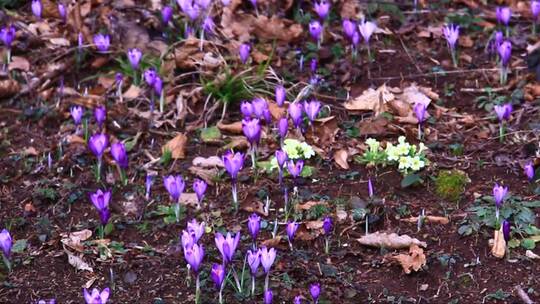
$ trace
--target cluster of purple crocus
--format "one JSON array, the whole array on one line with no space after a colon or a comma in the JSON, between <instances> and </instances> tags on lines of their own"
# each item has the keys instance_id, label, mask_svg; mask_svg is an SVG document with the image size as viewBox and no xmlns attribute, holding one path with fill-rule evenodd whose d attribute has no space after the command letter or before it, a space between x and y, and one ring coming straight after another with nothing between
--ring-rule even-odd
<instances>
[{"instance_id":1,"label":"cluster of purple crocus","mask_svg":"<svg viewBox=\"0 0 540 304\"><path fill-rule=\"evenodd\" d=\"M303 130L303 114L305 113L311 125L317 118L319 114L321 107L321 103L317 100L312 100L308 102L306 101L302 104L298 102L294 102L289 105L288 112L291 119L295 128Z\"/></svg>"},{"instance_id":2,"label":"cluster of purple crocus","mask_svg":"<svg viewBox=\"0 0 540 304\"><path fill-rule=\"evenodd\" d=\"M107 287L100 291L99 289L95 288L90 292L85 288L83 290L83 294L86 304L106 304L110 296L110 289Z\"/></svg>"},{"instance_id":3,"label":"cluster of purple crocus","mask_svg":"<svg viewBox=\"0 0 540 304\"><path fill-rule=\"evenodd\" d=\"M200 269L205 253L204 247L202 244L198 244L198 242L204 234L205 230L205 222L198 223L194 218L192 221L187 223L187 230L183 230L181 236L181 243L184 254L185 259L188 264L188 270L192 270L195 275L196 279L196 290L195 303L200 303Z\"/></svg>"}]
</instances>

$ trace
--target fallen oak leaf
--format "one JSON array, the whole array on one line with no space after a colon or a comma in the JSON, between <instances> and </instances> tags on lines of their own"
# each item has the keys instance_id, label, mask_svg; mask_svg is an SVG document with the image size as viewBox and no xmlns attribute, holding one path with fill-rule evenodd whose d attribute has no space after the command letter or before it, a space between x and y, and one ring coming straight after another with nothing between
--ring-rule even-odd
<instances>
[{"instance_id":1,"label":"fallen oak leaf","mask_svg":"<svg viewBox=\"0 0 540 304\"><path fill-rule=\"evenodd\" d=\"M413 269L416 272L420 270L424 266L426 265L426 257L422 248L415 244L411 244L409 250L409 254L399 254L395 256L392 256L392 259L400 263L403 269L406 274L410 274Z\"/></svg>"},{"instance_id":2,"label":"fallen oak leaf","mask_svg":"<svg viewBox=\"0 0 540 304\"><path fill-rule=\"evenodd\" d=\"M423 247L427 247L427 243L411 237L407 235L399 235L395 233L390 234L383 232L374 232L366 235L357 240L360 244L368 246L375 247L393 249L398 249L409 248L413 244Z\"/></svg>"}]
</instances>

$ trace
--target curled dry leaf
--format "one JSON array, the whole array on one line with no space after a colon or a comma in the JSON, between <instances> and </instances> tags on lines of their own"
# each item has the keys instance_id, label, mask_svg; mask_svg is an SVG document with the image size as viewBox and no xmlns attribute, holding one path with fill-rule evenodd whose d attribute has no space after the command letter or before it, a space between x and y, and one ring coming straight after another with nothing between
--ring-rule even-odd
<instances>
[{"instance_id":1,"label":"curled dry leaf","mask_svg":"<svg viewBox=\"0 0 540 304\"><path fill-rule=\"evenodd\" d=\"M216 168L204 168L195 166L191 166L188 170L192 174L204 180L207 184L212 185L214 185L214 181L218 174L219 174L219 170Z\"/></svg>"},{"instance_id":2,"label":"curled dry leaf","mask_svg":"<svg viewBox=\"0 0 540 304\"><path fill-rule=\"evenodd\" d=\"M93 272L93 268L89 266L89 264L85 262L82 258L82 257L74 255L71 253L67 251L66 250L66 254L68 255L68 263L74 267L78 270Z\"/></svg>"},{"instance_id":3,"label":"curled dry leaf","mask_svg":"<svg viewBox=\"0 0 540 304\"><path fill-rule=\"evenodd\" d=\"M62 238L61 240L62 244L70 248L79 252L83 252L84 248L84 246L80 243L90 238L92 235L92 231L88 229L84 229L84 230L74 232L67 234L62 234Z\"/></svg>"},{"instance_id":4,"label":"curled dry leaf","mask_svg":"<svg viewBox=\"0 0 540 304\"><path fill-rule=\"evenodd\" d=\"M400 263L405 273L409 274L413 271L417 272L424 266L426 265L426 257L422 248L415 244L411 244L409 250L409 254L400 254L392 257L392 259Z\"/></svg>"},{"instance_id":5,"label":"curled dry leaf","mask_svg":"<svg viewBox=\"0 0 540 304\"><path fill-rule=\"evenodd\" d=\"M502 224L499 230L494 231L494 236L492 250L492 255L498 258L503 258L505 254L506 250L506 244L503 233L502 228Z\"/></svg>"},{"instance_id":6,"label":"curled dry leaf","mask_svg":"<svg viewBox=\"0 0 540 304\"><path fill-rule=\"evenodd\" d=\"M4 80L0 80L0 98L3 98L10 97L16 94L20 91L20 87L18 82L12 79L2 79Z\"/></svg>"},{"instance_id":7,"label":"curled dry leaf","mask_svg":"<svg viewBox=\"0 0 540 304\"><path fill-rule=\"evenodd\" d=\"M424 217L424 221L434 223L446 225L451 221L446 217L436 216L431 216L429 215ZM413 223L417 223L418 221L418 217L409 217L411 218L401 219L401 220L405 222Z\"/></svg>"},{"instance_id":8,"label":"curled dry leaf","mask_svg":"<svg viewBox=\"0 0 540 304\"><path fill-rule=\"evenodd\" d=\"M245 137L241 136L231 136L231 142L230 142L222 147L221 150L225 151L232 150L243 150L248 148L249 147L249 143Z\"/></svg>"},{"instance_id":9,"label":"curled dry leaf","mask_svg":"<svg viewBox=\"0 0 540 304\"><path fill-rule=\"evenodd\" d=\"M174 56L177 68L186 69L196 68L198 62L202 62L204 58L204 53L200 51L199 44L199 40L193 37L190 37L182 43L176 48L174 52Z\"/></svg>"},{"instance_id":10,"label":"curled dry leaf","mask_svg":"<svg viewBox=\"0 0 540 304\"><path fill-rule=\"evenodd\" d=\"M407 235L399 235L395 233L390 234L383 232L376 232L361 237L358 241L363 245L374 247L393 249L399 249L408 248L414 244L423 247L427 247L427 243L411 237Z\"/></svg>"},{"instance_id":11,"label":"curled dry leaf","mask_svg":"<svg viewBox=\"0 0 540 304\"><path fill-rule=\"evenodd\" d=\"M536 254L530 250L526 250L526 254L525 252L526 257L530 258L531 259L536 260L540 259L540 256Z\"/></svg>"},{"instance_id":12,"label":"curled dry leaf","mask_svg":"<svg viewBox=\"0 0 540 304\"><path fill-rule=\"evenodd\" d=\"M224 166L223 162L221 158L217 156L211 156L207 158L201 157L195 157L192 162L193 165L196 166L204 168L219 167L223 168Z\"/></svg>"},{"instance_id":13,"label":"curled dry leaf","mask_svg":"<svg viewBox=\"0 0 540 304\"><path fill-rule=\"evenodd\" d=\"M366 90L360 95L347 101L344 105L347 110L356 111L373 111L377 117L381 113L386 111L387 109L386 103L392 101L395 97L393 93L389 91L386 85L381 85L377 90L370 88Z\"/></svg>"},{"instance_id":14,"label":"curled dry leaf","mask_svg":"<svg viewBox=\"0 0 540 304\"><path fill-rule=\"evenodd\" d=\"M127 100L130 100L135 99L139 97L141 93L141 88L137 86L133 85L131 85L127 91L122 94L122 97Z\"/></svg>"},{"instance_id":15,"label":"curled dry leaf","mask_svg":"<svg viewBox=\"0 0 540 304\"><path fill-rule=\"evenodd\" d=\"M347 170L350 168L348 163L347 161L348 155L348 151L345 149L340 149L334 153L334 160L338 166L339 166L343 169Z\"/></svg>"},{"instance_id":16,"label":"curled dry leaf","mask_svg":"<svg viewBox=\"0 0 540 304\"><path fill-rule=\"evenodd\" d=\"M269 110L271 114L273 120L277 120L276 121L283 117L286 117L286 109L283 107L279 107L276 102L267 100Z\"/></svg>"},{"instance_id":17,"label":"curled dry leaf","mask_svg":"<svg viewBox=\"0 0 540 304\"><path fill-rule=\"evenodd\" d=\"M265 210L265 206L263 202L256 200L244 200L241 205L240 208L245 211L251 213L256 213L264 216L268 216L268 212Z\"/></svg>"},{"instance_id":18,"label":"curled dry leaf","mask_svg":"<svg viewBox=\"0 0 540 304\"><path fill-rule=\"evenodd\" d=\"M182 133L180 133L172 139L163 146L162 151L163 151L167 150L171 152L171 155L173 159L181 159L185 158L185 154L187 141L187 137Z\"/></svg>"},{"instance_id":19,"label":"curled dry leaf","mask_svg":"<svg viewBox=\"0 0 540 304\"><path fill-rule=\"evenodd\" d=\"M236 122L234 122L230 124L225 124L221 122L219 122L218 121L217 126L220 131L222 131L235 134L242 134L242 122L240 121Z\"/></svg>"},{"instance_id":20,"label":"curled dry leaf","mask_svg":"<svg viewBox=\"0 0 540 304\"><path fill-rule=\"evenodd\" d=\"M268 239L261 242L260 246L263 247L271 248L276 247L278 246L282 239L282 237L280 236L275 237L277 238Z\"/></svg>"},{"instance_id":21,"label":"curled dry leaf","mask_svg":"<svg viewBox=\"0 0 540 304\"><path fill-rule=\"evenodd\" d=\"M335 141L336 136L340 130L337 121L334 116L327 117L315 120L313 124L314 128L309 128L306 134L306 138L323 150L328 147L332 145Z\"/></svg>"}]
</instances>

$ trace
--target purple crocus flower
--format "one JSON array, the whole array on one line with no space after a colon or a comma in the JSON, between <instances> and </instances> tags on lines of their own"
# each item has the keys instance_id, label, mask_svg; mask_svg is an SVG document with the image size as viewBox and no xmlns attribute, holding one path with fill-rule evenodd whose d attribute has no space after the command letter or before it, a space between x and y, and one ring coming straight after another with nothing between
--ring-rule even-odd
<instances>
[{"instance_id":1,"label":"purple crocus flower","mask_svg":"<svg viewBox=\"0 0 540 304\"><path fill-rule=\"evenodd\" d=\"M459 35L459 28L461 27L451 24L449 25L445 25L443 28L443 34L451 50L454 51L456 47L456 42L458 41Z\"/></svg>"},{"instance_id":2,"label":"purple crocus flower","mask_svg":"<svg viewBox=\"0 0 540 304\"><path fill-rule=\"evenodd\" d=\"M254 119L244 118L242 121L242 128L243 132L250 144L253 150L256 148L260 140L261 134L261 127L259 119Z\"/></svg>"},{"instance_id":3,"label":"purple crocus flower","mask_svg":"<svg viewBox=\"0 0 540 304\"><path fill-rule=\"evenodd\" d=\"M205 193L207 189L207 183L203 180L199 179L195 179L194 183L193 184L193 189L197 196L198 201L199 205L200 205L204 198Z\"/></svg>"},{"instance_id":4,"label":"purple crocus flower","mask_svg":"<svg viewBox=\"0 0 540 304\"><path fill-rule=\"evenodd\" d=\"M377 26L374 22L368 21L363 20L359 25L359 30L367 45L369 42L370 38L377 28Z\"/></svg>"},{"instance_id":5,"label":"purple crocus flower","mask_svg":"<svg viewBox=\"0 0 540 304\"><path fill-rule=\"evenodd\" d=\"M32 0L31 8L34 15L36 17L39 19L41 19L42 15L42 9L43 9L42 5L41 0Z\"/></svg>"},{"instance_id":6,"label":"purple crocus flower","mask_svg":"<svg viewBox=\"0 0 540 304\"><path fill-rule=\"evenodd\" d=\"M306 114L310 121L311 122L313 122L317 117L319 113L321 107L321 103L319 101L315 100L311 100L308 104L308 102L304 102L304 110Z\"/></svg>"},{"instance_id":7,"label":"purple crocus flower","mask_svg":"<svg viewBox=\"0 0 540 304\"><path fill-rule=\"evenodd\" d=\"M182 230L182 232L180 236L180 240L182 248L186 248L197 242L196 240L196 236L194 232L189 232L185 230Z\"/></svg>"},{"instance_id":8,"label":"purple crocus flower","mask_svg":"<svg viewBox=\"0 0 540 304\"><path fill-rule=\"evenodd\" d=\"M313 39L319 42L321 37L322 31L322 26L319 21L315 20L314 20L309 23L309 31Z\"/></svg>"},{"instance_id":9,"label":"purple crocus flower","mask_svg":"<svg viewBox=\"0 0 540 304\"><path fill-rule=\"evenodd\" d=\"M161 11L161 15L163 24L166 25L170 22L171 19L173 14L173 10L171 6L164 6Z\"/></svg>"},{"instance_id":10,"label":"purple crocus flower","mask_svg":"<svg viewBox=\"0 0 540 304\"><path fill-rule=\"evenodd\" d=\"M510 236L511 226L510 222L506 220L504 220L502 224L503 236L506 242L508 243L509 239L510 241Z\"/></svg>"},{"instance_id":11,"label":"purple crocus flower","mask_svg":"<svg viewBox=\"0 0 540 304\"><path fill-rule=\"evenodd\" d=\"M205 33L213 33L215 28L215 24L211 16L206 16L203 21L202 27Z\"/></svg>"},{"instance_id":12,"label":"purple crocus flower","mask_svg":"<svg viewBox=\"0 0 540 304\"><path fill-rule=\"evenodd\" d=\"M250 268L251 275L254 277L257 273L260 263L260 250L248 250L247 253L247 262Z\"/></svg>"},{"instance_id":13,"label":"purple crocus flower","mask_svg":"<svg viewBox=\"0 0 540 304\"><path fill-rule=\"evenodd\" d=\"M128 158L125 146L122 142L116 142L111 145L111 147L110 152L117 165L121 168L125 170L128 168Z\"/></svg>"},{"instance_id":14,"label":"purple crocus flower","mask_svg":"<svg viewBox=\"0 0 540 304\"><path fill-rule=\"evenodd\" d=\"M93 289L91 293L90 294L86 288L84 288L83 291L84 298L86 302L86 304L106 304L109 298L110 294L110 289L108 288L103 289L101 292L96 288Z\"/></svg>"},{"instance_id":15,"label":"purple crocus flower","mask_svg":"<svg viewBox=\"0 0 540 304\"><path fill-rule=\"evenodd\" d=\"M133 49L129 49L127 53L127 56L132 68L135 70L136 70L140 67L139 66L142 56L142 52L137 48L131 48Z\"/></svg>"},{"instance_id":16,"label":"purple crocus flower","mask_svg":"<svg viewBox=\"0 0 540 304\"><path fill-rule=\"evenodd\" d=\"M156 75L155 79L154 80L153 86L154 90L157 95L161 95L162 91L163 85L162 79L158 76Z\"/></svg>"},{"instance_id":17,"label":"purple crocus flower","mask_svg":"<svg viewBox=\"0 0 540 304\"><path fill-rule=\"evenodd\" d=\"M504 121L505 120L509 120L513 108L510 102L506 104L500 105L495 105L494 108L496 115L500 122Z\"/></svg>"},{"instance_id":18,"label":"purple crocus flower","mask_svg":"<svg viewBox=\"0 0 540 304\"><path fill-rule=\"evenodd\" d=\"M215 285L218 290L221 290L225 277L225 269L222 264L220 264L214 263L211 270L211 277Z\"/></svg>"},{"instance_id":19,"label":"purple crocus flower","mask_svg":"<svg viewBox=\"0 0 540 304\"><path fill-rule=\"evenodd\" d=\"M297 160L295 164L294 160L289 160L291 161L287 162L287 166L289 173L294 177L292 178L297 178L301 173L303 168L304 162L303 160Z\"/></svg>"},{"instance_id":20,"label":"purple crocus flower","mask_svg":"<svg viewBox=\"0 0 540 304\"><path fill-rule=\"evenodd\" d=\"M70 108L70 113L74 121L75 125L79 125L81 122L82 117L83 113L83 108L80 106L74 106Z\"/></svg>"},{"instance_id":21,"label":"purple crocus flower","mask_svg":"<svg viewBox=\"0 0 540 304\"><path fill-rule=\"evenodd\" d=\"M270 271L270 269L274 262L276 257L276 252L275 248L267 249L267 247L262 247L260 251L260 255L261 263L265 273L268 274Z\"/></svg>"},{"instance_id":22,"label":"purple crocus flower","mask_svg":"<svg viewBox=\"0 0 540 304\"><path fill-rule=\"evenodd\" d=\"M354 47L356 48L358 44L360 41L360 34L356 30L353 34L351 41Z\"/></svg>"},{"instance_id":23,"label":"purple crocus flower","mask_svg":"<svg viewBox=\"0 0 540 304\"><path fill-rule=\"evenodd\" d=\"M288 131L288 120L286 117L282 117L278 122L278 130L281 140L285 139L286 136Z\"/></svg>"},{"instance_id":24,"label":"purple crocus flower","mask_svg":"<svg viewBox=\"0 0 540 304\"><path fill-rule=\"evenodd\" d=\"M291 118L295 127L297 128L301 126L302 120L302 116L303 108L302 104L294 102L289 105L288 111Z\"/></svg>"},{"instance_id":25,"label":"purple crocus flower","mask_svg":"<svg viewBox=\"0 0 540 304\"><path fill-rule=\"evenodd\" d=\"M64 23L66 20L66 9L64 4L63 3L59 3L57 6L58 10L58 12L60 16Z\"/></svg>"},{"instance_id":26,"label":"purple crocus flower","mask_svg":"<svg viewBox=\"0 0 540 304\"><path fill-rule=\"evenodd\" d=\"M344 19L342 22L343 31L348 38L351 39L352 39L354 34L356 31L356 23L348 19Z\"/></svg>"},{"instance_id":27,"label":"purple crocus flower","mask_svg":"<svg viewBox=\"0 0 540 304\"><path fill-rule=\"evenodd\" d=\"M168 192L174 202L178 202L179 199L185 188L185 183L182 177L183 176L178 175L174 176L170 175L166 177L163 179L164 185Z\"/></svg>"},{"instance_id":28,"label":"purple crocus flower","mask_svg":"<svg viewBox=\"0 0 540 304\"><path fill-rule=\"evenodd\" d=\"M327 16L329 12L330 8L330 3L325 0L321 0L320 2L315 2L314 5L314 9L317 14L321 20L324 20Z\"/></svg>"},{"instance_id":29,"label":"purple crocus flower","mask_svg":"<svg viewBox=\"0 0 540 304\"><path fill-rule=\"evenodd\" d=\"M248 229L251 235L254 242L256 241L260 229L260 225L261 217L254 213L253 214L249 216L247 226L248 224Z\"/></svg>"},{"instance_id":30,"label":"purple crocus flower","mask_svg":"<svg viewBox=\"0 0 540 304\"><path fill-rule=\"evenodd\" d=\"M496 17L498 22L505 25L507 27L511 17L511 11L509 7L505 6L506 7L497 7L496 10Z\"/></svg>"},{"instance_id":31,"label":"purple crocus flower","mask_svg":"<svg viewBox=\"0 0 540 304\"><path fill-rule=\"evenodd\" d=\"M97 106L94 110L94 117L99 127L100 128L101 128L106 119L106 110L105 106L101 105L99 106Z\"/></svg>"},{"instance_id":32,"label":"purple crocus flower","mask_svg":"<svg viewBox=\"0 0 540 304\"><path fill-rule=\"evenodd\" d=\"M493 189L493 195L497 209L501 207L506 196L508 192L508 187L504 187L497 184L496 183Z\"/></svg>"},{"instance_id":33,"label":"purple crocus flower","mask_svg":"<svg viewBox=\"0 0 540 304\"><path fill-rule=\"evenodd\" d=\"M99 214L101 223L104 227L108 222L110 217L109 204L111 196L111 194L110 190L103 192L102 190L98 189L96 192L90 195L90 198L92 202Z\"/></svg>"},{"instance_id":34,"label":"purple crocus flower","mask_svg":"<svg viewBox=\"0 0 540 304\"><path fill-rule=\"evenodd\" d=\"M249 44L245 43L239 46L239 56L242 63L242 64L246 64L247 61L250 55L251 47Z\"/></svg>"},{"instance_id":35,"label":"purple crocus flower","mask_svg":"<svg viewBox=\"0 0 540 304\"><path fill-rule=\"evenodd\" d=\"M158 76L157 77L157 72L152 68L148 68L144 73L144 77L145 81L148 85L153 87L156 79Z\"/></svg>"},{"instance_id":36,"label":"purple crocus flower","mask_svg":"<svg viewBox=\"0 0 540 304\"><path fill-rule=\"evenodd\" d=\"M279 85L275 87L275 99L278 106L282 107L286 98L286 92L285 88L281 85Z\"/></svg>"},{"instance_id":37,"label":"purple crocus flower","mask_svg":"<svg viewBox=\"0 0 540 304\"><path fill-rule=\"evenodd\" d=\"M244 160L244 156L242 153L238 152L234 153L231 151L227 152L222 158L225 168L231 177L232 181L236 181L239 171L242 169Z\"/></svg>"},{"instance_id":38,"label":"purple crocus flower","mask_svg":"<svg viewBox=\"0 0 540 304\"><path fill-rule=\"evenodd\" d=\"M287 223L286 230L287 236L290 244L292 241L299 226L300 225L296 222L294 221L290 221Z\"/></svg>"},{"instance_id":39,"label":"purple crocus flower","mask_svg":"<svg viewBox=\"0 0 540 304\"><path fill-rule=\"evenodd\" d=\"M534 166L532 162L528 162L524 167L524 171L526 176L527 176L528 180L531 181L534 179L535 174L535 170Z\"/></svg>"},{"instance_id":40,"label":"purple crocus flower","mask_svg":"<svg viewBox=\"0 0 540 304\"><path fill-rule=\"evenodd\" d=\"M4 229L0 232L0 248L7 259L11 256L12 240L12 238L8 230Z\"/></svg>"},{"instance_id":41,"label":"purple crocus flower","mask_svg":"<svg viewBox=\"0 0 540 304\"><path fill-rule=\"evenodd\" d=\"M183 12L189 17L191 21L196 21L200 14L200 9L198 5L196 4L194 4L190 6L186 8L187 9Z\"/></svg>"},{"instance_id":42,"label":"purple crocus flower","mask_svg":"<svg viewBox=\"0 0 540 304\"><path fill-rule=\"evenodd\" d=\"M310 291L311 296L314 302L314 303L318 303L318 301L320 294L320 284L318 283L313 283L315 284L311 284L309 289Z\"/></svg>"},{"instance_id":43,"label":"purple crocus flower","mask_svg":"<svg viewBox=\"0 0 540 304\"><path fill-rule=\"evenodd\" d=\"M426 120L427 116L427 111L426 106L425 104L421 102L417 102L414 106L414 112L419 124L421 124Z\"/></svg>"},{"instance_id":44,"label":"purple crocus flower","mask_svg":"<svg viewBox=\"0 0 540 304\"><path fill-rule=\"evenodd\" d=\"M152 183L153 185L154 175L151 174L147 174L145 180L145 196L146 200L150 200L151 191Z\"/></svg>"},{"instance_id":45,"label":"purple crocus flower","mask_svg":"<svg viewBox=\"0 0 540 304\"><path fill-rule=\"evenodd\" d=\"M298 295L299 296L295 296L293 303L294 304L302 304L302 296Z\"/></svg>"},{"instance_id":46,"label":"purple crocus flower","mask_svg":"<svg viewBox=\"0 0 540 304\"><path fill-rule=\"evenodd\" d=\"M108 136L102 133L98 133L91 136L88 142L88 144L89 148L95 156L100 160L105 150L108 146Z\"/></svg>"},{"instance_id":47,"label":"purple crocus flower","mask_svg":"<svg viewBox=\"0 0 540 304\"><path fill-rule=\"evenodd\" d=\"M504 67L508 66L509 61L510 61L512 49L512 45L510 41L509 40L505 40L499 45L497 50L500 57L502 66Z\"/></svg>"},{"instance_id":48,"label":"purple crocus flower","mask_svg":"<svg viewBox=\"0 0 540 304\"><path fill-rule=\"evenodd\" d=\"M191 221L187 223L187 231L193 235L194 242L198 242L205 232L205 222L201 222L199 223L196 219L192 219Z\"/></svg>"},{"instance_id":49,"label":"purple crocus flower","mask_svg":"<svg viewBox=\"0 0 540 304\"><path fill-rule=\"evenodd\" d=\"M16 34L16 30L14 26L6 26L0 30L0 38L5 46L9 49L10 48L15 38Z\"/></svg>"},{"instance_id":50,"label":"purple crocus flower","mask_svg":"<svg viewBox=\"0 0 540 304\"><path fill-rule=\"evenodd\" d=\"M540 13L540 1L534 0L532 0L530 4L530 6L531 12L535 21L537 20Z\"/></svg>"},{"instance_id":51,"label":"purple crocus flower","mask_svg":"<svg viewBox=\"0 0 540 304\"><path fill-rule=\"evenodd\" d=\"M212 0L195 0L196 4L204 10L206 10L209 6L211 4Z\"/></svg>"},{"instance_id":52,"label":"purple crocus flower","mask_svg":"<svg viewBox=\"0 0 540 304\"><path fill-rule=\"evenodd\" d=\"M104 52L108 51L110 44L110 39L109 35L97 34L93 37L94 46L95 45L99 52Z\"/></svg>"},{"instance_id":53,"label":"purple crocus flower","mask_svg":"<svg viewBox=\"0 0 540 304\"><path fill-rule=\"evenodd\" d=\"M205 252L202 243L201 245L194 243L193 243L188 246L184 248L184 256L187 263L188 263L195 273L198 273L199 271L200 266L204 257Z\"/></svg>"},{"instance_id":54,"label":"purple crocus flower","mask_svg":"<svg viewBox=\"0 0 540 304\"><path fill-rule=\"evenodd\" d=\"M228 232L225 238L221 233L217 232L215 236L215 242L216 246L222 255L224 265L231 262L240 239L240 234L238 231L233 239L232 234Z\"/></svg>"},{"instance_id":55,"label":"purple crocus flower","mask_svg":"<svg viewBox=\"0 0 540 304\"><path fill-rule=\"evenodd\" d=\"M331 217L327 216L326 216L323 221L323 230L325 235L326 235L330 234L333 228L333 223Z\"/></svg>"},{"instance_id":56,"label":"purple crocus flower","mask_svg":"<svg viewBox=\"0 0 540 304\"><path fill-rule=\"evenodd\" d=\"M504 35L502 31L496 31L494 36L495 46L497 50L500 45L501 45L504 39Z\"/></svg>"},{"instance_id":57,"label":"purple crocus flower","mask_svg":"<svg viewBox=\"0 0 540 304\"><path fill-rule=\"evenodd\" d=\"M267 109L268 111L268 104L265 99L261 98L254 98L251 103L253 108L253 115L259 119L265 119L265 113Z\"/></svg>"},{"instance_id":58,"label":"purple crocus flower","mask_svg":"<svg viewBox=\"0 0 540 304\"><path fill-rule=\"evenodd\" d=\"M123 74L121 72L117 72L115 75L115 81L117 86L121 87L121 84L123 80Z\"/></svg>"},{"instance_id":59,"label":"purple crocus flower","mask_svg":"<svg viewBox=\"0 0 540 304\"><path fill-rule=\"evenodd\" d=\"M246 101L243 101L241 104L240 109L244 117L244 118L248 118L252 116L253 114L253 106L250 102Z\"/></svg>"},{"instance_id":60,"label":"purple crocus flower","mask_svg":"<svg viewBox=\"0 0 540 304\"><path fill-rule=\"evenodd\" d=\"M264 304L272 304L273 296L273 295L272 291L268 289L264 293Z\"/></svg>"}]
</instances>

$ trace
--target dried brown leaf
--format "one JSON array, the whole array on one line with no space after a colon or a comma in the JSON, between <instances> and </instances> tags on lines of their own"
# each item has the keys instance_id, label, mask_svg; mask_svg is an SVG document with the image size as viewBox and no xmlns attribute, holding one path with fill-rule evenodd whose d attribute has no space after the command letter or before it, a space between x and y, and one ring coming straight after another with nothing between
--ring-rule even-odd
<instances>
[{"instance_id":1,"label":"dried brown leaf","mask_svg":"<svg viewBox=\"0 0 540 304\"><path fill-rule=\"evenodd\" d=\"M83 252L84 250L84 246L80 243L90 238L92 235L92 231L88 229L84 229L84 230L74 232L67 234L62 234L62 238L61 240L62 244L70 248L79 252Z\"/></svg>"},{"instance_id":2,"label":"dried brown leaf","mask_svg":"<svg viewBox=\"0 0 540 304\"><path fill-rule=\"evenodd\" d=\"M399 249L408 248L412 245L415 244L422 247L426 247L428 245L426 243L415 238L413 238L407 235L399 235L395 233L388 234L384 232L376 232L361 237L358 241L363 245L374 247L393 249Z\"/></svg>"},{"instance_id":3,"label":"dried brown leaf","mask_svg":"<svg viewBox=\"0 0 540 304\"><path fill-rule=\"evenodd\" d=\"M141 88L132 84L127 91L125 91L122 95L123 98L127 100L130 100L135 99L139 97L141 93Z\"/></svg>"},{"instance_id":4,"label":"dried brown leaf","mask_svg":"<svg viewBox=\"0 0 540 304\"><path fill-rule=\"evenodd\" d=\"M265 206L263 202L256 200L244 200L241 204L240 209L250 213L257 213L264 216L268 216L268 213L266 209L265 211Z\"/></svg>"},{"instance_id":5,"label":"dried brown leaf","mask_svg":"<svg viewBox=\"0 0 540 304\"><path fill-rule=\"evenodd\" d=\"M409 250L409 254L401 254L391 257L396 261L400 263L405 273L409 274L413 271L417 272L424 266L426 265L426 257L422 248L415 244L411 244Z\"/></svg>"},{"instance_id":6,"label":"dried brown leaf","mask_svg":"<svg viewBox=\"0 0 540 304\"><path fill-rule=\"evenodd\" d=\"M376 90L370 88L366 90L360 95L354 98L347 101L344 105L347 110L356 111L374 111L376 116L383 112L385 112L387 109L386 103L389 102L395 98L394 94L389 91L386 85L382 85Z\"/></svg>"},{"instance_id":7,"label":"dried brown leaf","mask_svg":"<svg viewBox=\"0 0 540 304\"><path fill-rule=\"evenodd\" d=\"M347 161L348 155L348 151L345 149L340 149L334 153L334 160L338 166L342 168L343 169L348 170L350 167Z\"/></svg>"},{"instance_id":8,"label":"dried brown leaf","mask_svg":"<svg viewBox=\"0 0 540 304\"><path fill-rule=\"evenodd\" d=\"M87 263L83 260L82 256L78 256L74 255L68 251L66 251L66 253L68 257L68 263L74 267L78 270L93 272L92 266L91 268L88 263Z\"/></svg>"},{"instance_id":9,"label":"dried brown leaf","mask_svg":"<svg viewBox=\"0 0 540 304\"><path fill-rule=\"evenodd\" d=\"M170 140L163 146L162 151L168 150L171 152L173 160L174 159L181 159L185 158L187 140L187 136L182 133L177 134L174 138Z\"/></svg>"},{"instance_id":10,"label":"dried brown leaf","mask_svg":"<svg viewBox=\"0 0 540 304\"><path fill-rule=\"evenodd\" d=\"M219 174L219 170L216 168L204 168L195 166L191 166L188 170L192 174L197 176L203 179L206 183L210 185L214 185L214 181L218 174Z\"/></svg>"},{"instance_id":11,"label":"dried brown leaf","mask_svg":"<svg viewBox=\"0 0 540 304\"><path fill-rule=\"evenodd\" d=\"M182 193L179 199L180 204L182 204L188 206L197 207L198 205L198 199L196 194L194 193Z\"/></svg>"},{"instance_id":12,"label":"dried brown leaf","mask_svg":"<svg viewBox=\"0 0 540 304\"><path fill-rule=\"evenodd\" d=\"M220 131L222 131L235 134L242 134L242 122L240 121L236 122L234 122L230 124L227 124L220 122L217 123L217 126Z\"/></svg>"},{"instance_id":13,"label":"dried brown leaf","mask_svg":"<svg viewBox=\"0 0 540 304\"><path fill-rule=\"evenodd\" d=\"M217 156L211 156L207 158L201 157L195 157L192 162L193 166L196 166L204 168L219 167L223 168L224 166L223 162L221 158Z\"/></svg>"},{"instance_id":14,"label":"dried brown leaf","mask_svg":"<svg viewBox=\"0 0 540 304\"><path fill-rule=\"evenodd\" d=\"M320 205L322 205L327 206L328 204L324 201L308 201L308 202L301 204L296 204L295 206L295 210L297 211L301 211L308 210L315 206Z\"/></svg>"},{"instance_id":15,"label":"dried brown leaf","mask_svg":"<svg viewBox=\"0 0 540 304\"><path fill-rule=\"evenodd\" d=\"M504 237L502 224L500 228L501 229L494 231L494 236L492 250L492 255L498 258L503 258L505 254L506 250L506 243Z\"/></svg>"},{"instance_id":16,"label":"dried brown leaf","mask_svg":"<svg viewBox=\"0 0 540 304\"><path fill-rule=\"evenodd\" d=\"M12 60L9 64L9 69L10 71L15 70L19 70L26 71L26 72L30 70L30 63L26 58L18 56L14 56L10 59Z\"/></svg>"},{"instance_id":17,"label":"dried brown leaf","mask_svg":"<svg viewBox=\"0 0 540 304\"><path fill-rule=\"evenodd\" d=\"M0 98L4 98L13 96L14 95L20 91L20 87L18 82L12 79L2 79L4 80L0 80Z\"/></svg>"}]
</instances>

